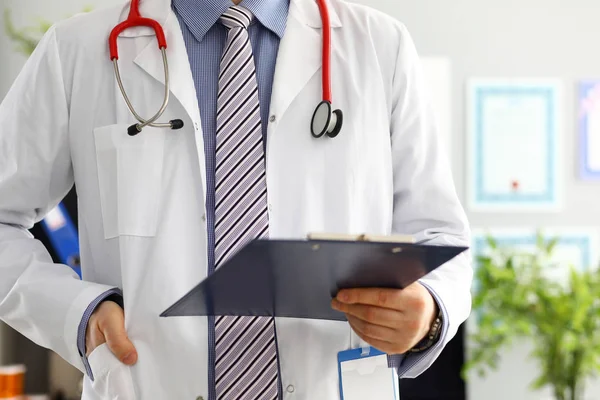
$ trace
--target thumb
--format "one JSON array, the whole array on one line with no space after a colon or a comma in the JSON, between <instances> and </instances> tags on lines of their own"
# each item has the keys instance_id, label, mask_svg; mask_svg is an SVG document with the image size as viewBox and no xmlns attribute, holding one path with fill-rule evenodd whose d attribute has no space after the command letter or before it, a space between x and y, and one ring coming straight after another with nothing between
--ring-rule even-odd
<instances>
[{"instance_id":1,"label":"thumb","mask_svg":"<svg viewBox=\"0 0 600 400\"><path fill-rule=\"evenodd\" d=\"M105 322L103 332L107 345L113 354L123 363L127 365L134 365L137 361L137 352L133 344L129 339L126 332L124 324L124 316L122 312L120 313L111 313L110 317Z\"/></svg>"}]
</instances>

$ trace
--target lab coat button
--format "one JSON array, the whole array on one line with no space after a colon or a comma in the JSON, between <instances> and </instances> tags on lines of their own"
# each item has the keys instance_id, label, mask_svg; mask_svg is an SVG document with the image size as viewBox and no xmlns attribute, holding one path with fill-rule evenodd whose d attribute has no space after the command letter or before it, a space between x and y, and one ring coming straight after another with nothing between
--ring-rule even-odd
<instances>
[{"instance_id":1,"label":"lab coat button","mask_svg":"<svg viewBox=\"0 0 600 400\"><path fill-rule=\"evenodd\" d=\"M206 214L203 214L201 218L203 222L206 222Z\"/></svg>"},{"instance_id":2,"label":"lab coat button","mask_svg":"<svg viewBox=\"0 0 600 400\"><path fill-rule=\"evenodd\" d=\"M204 400L203 396L199 396L195 399L198 400Z\"/></svg>"},{"instance_id":3,"label":"lab coat button","mask_svg":"<svg viewBox=\"0 0 600 400\"><path fill-rule=\"evenodd\" d=\"M269 119L270 122L274 122L276 121L276 117L275 115L271 115Z\"/></svg>"},{"instance_id":4,"label":"lab coat button","mask_svg":"<svg viewBox=\"0 0 600 400\"><path fill-rule=\"evenodd\" d=\"M288 385L286 389L288 393L293 393L295 389L293 385Z\"/></svg>"}]
</instances>

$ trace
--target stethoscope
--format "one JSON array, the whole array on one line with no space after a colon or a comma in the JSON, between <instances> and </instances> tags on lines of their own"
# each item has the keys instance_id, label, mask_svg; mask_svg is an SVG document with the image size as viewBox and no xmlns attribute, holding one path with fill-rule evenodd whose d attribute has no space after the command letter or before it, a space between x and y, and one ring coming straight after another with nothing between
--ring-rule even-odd
<instances>
[{"instance_id":1,"label":"stethoscope","mask_svg":"<svg viewBox=\"0 0 600 400\"><path fill-rule=\"evenodd\" d=\"M139 8L140 0L131 0L130 11L127 19L115 27L110 34L109 40L110 58L113 63L117 83L128 108L138 122L128 127L128 135L133 136L138 134L147 126L161 128L180 129L185 125L181 119L175 119L165 123L156 122L164 113L169 103L170 87L168 61L166 51L167 46L166 39L162 26L155 20L141 16ZM130 28L145 26L154 29L157 38L158 46L162 54L165 80L165 92L163 102L157 113L149 119L142 118L136 111L125 90L121 77L118 62L118 48L117 39L122 32ZM340 133L343 123L343 114L341 110L332 108L330 59L331 53L331 28L329 14L325 0L317 0L320 11L323 26L322 71L323 100L316 106L311 122L311 133L313 137L318 138L326 135L332 139Z\"/></svg>"}]
</instances>

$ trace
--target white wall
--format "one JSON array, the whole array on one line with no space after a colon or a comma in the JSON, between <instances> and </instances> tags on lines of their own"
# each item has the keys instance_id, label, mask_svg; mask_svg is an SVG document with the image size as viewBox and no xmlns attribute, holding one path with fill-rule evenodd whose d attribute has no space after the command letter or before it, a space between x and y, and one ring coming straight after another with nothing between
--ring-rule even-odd
<instances>
[{"instance_id":1,"label":"white wall","mask_svg":"<svg viewBox=\"0 0 600 400\"><path fill-rule=\"evenodd\" d=\"M452 60L454 86L453 101L453 162L459 193L464 199L464 141L465 137L464 82L470 76L548 76L564 78L567 100L566 121L574 121L574 83L579 78L596 77L600 76L600 58L595 41L600 35L600 25L596 22L600 11L600 3L596 0L579 0L570 2L563 0L505 0L498 2L475 0L357 0L393 15L407 25L422 55L431 56L449 56ZM566 130L565 150L566 190L569 195L566 199L565 211L559 214L535 215L469 214L472 224L477 227L524 225L600 225L600 213L592 214L585 211L596 209L600 185L576 181L574 122ZM535 374L536 365L525 359L530 347L524 344L506 352L499 370L485 379L473 378L469 384L470 400L537 400L549 398L545 393L528 393L527 386ZM118 0L2 0L0 8L11 8L17 26L26 25L38 17L56 20L77 12L85 6L105 6L123 2ZM4 97L26 58L13 52L4 34L0 32L0 54L5 55L0 66L0 99ZM588 391L589 400L600 398L600 384L593 384ZM0 364L2 360L2 348L0 344ZM0 343L4 331L0 328ZM574 199L581 205L575 208Z\"/></svg>"},{"instance_id":2,"label":"white wall","mask_svg":"<svg viewBox=\"0 0 600 400\"><path fill-rule=\"evenodd\" d=\"M565 188L566 194L564 212L557 214L514 215L477 213L468 212L472 226L481 228L494 227L555 225L560 226L600 226L600 212L594 213L600 194L600 183L585 183L577 180L576 171L575 84L579 78L600 78L600 55L593 45L600 36L600 26L597 22L600 6L599 0L505 0L501 1L479 0L354 0L379 9L401 20L409 29L422 56L446 56L451 58L453 78L453 163L457 188L462 199L466 199L465 192L465 80L472 76L495 77L558 77L564 81L565 108ZM531 347L526 344L518 344L504 355L498 371L483 379L473 377L468 384L469 400L550 400L549 393L528 391L528 385L536 375L536 364L527 358ZM600 399L600 381L589 385L586 399L593 400Z\"/></svg>"}]
</instances>

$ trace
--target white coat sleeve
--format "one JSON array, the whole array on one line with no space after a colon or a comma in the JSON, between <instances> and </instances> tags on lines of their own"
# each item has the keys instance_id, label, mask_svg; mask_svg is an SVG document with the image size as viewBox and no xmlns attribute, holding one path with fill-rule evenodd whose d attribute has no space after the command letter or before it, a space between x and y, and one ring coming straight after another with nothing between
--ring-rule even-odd
<instances>
[{"instance_id":1,"label":"white coat sleeve","mask_svg":"<svg viewBox=\"0 0 600 400\"><path fill-rule=\"evenodd\" d=\"M394 195L393 232L414 235L418 241L424 241L428 244L470 246L470 232L467 218L456 193L446 150L439 138L433 111L428 96L418 55L411 37L405 27L401 26L400 42L393 83L391 133L392 137ZM455 336L459 327L467 318L471 310L471 286L473 275L469 252L465 252L428 275L420 281L432 294L442 312L444 319L441 338L434 347L422 353L407 353L398 369L400 376L409 378L418 376L431 366L451 339Z\"/></svg>"},{"instance_id":2,"label":"white coat sleeve","mask_svg":"<svg viewBox=\"0 0 600 400\"><path fill-rule=\"evenodd\" d=\"M69 116L55 29L51 28L42 40L0 106L0 319L37 344L52 350L83 371L83 366L77 346L78 326L85 310L92 301L110 287L80 280L69 266L54 264L48 252L40 242L32 237L28 230L63 199L73 185L73 175L68 134Z\"/></svg>"}]
</instances>

